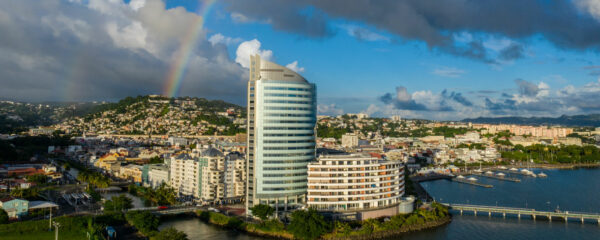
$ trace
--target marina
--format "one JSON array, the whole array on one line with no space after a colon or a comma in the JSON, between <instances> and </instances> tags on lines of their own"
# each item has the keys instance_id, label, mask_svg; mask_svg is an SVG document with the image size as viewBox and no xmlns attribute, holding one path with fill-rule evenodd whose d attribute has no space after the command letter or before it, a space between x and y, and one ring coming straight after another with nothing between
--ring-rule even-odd
<instances>
[{"instance_id":1,"label":"marina","mask_svg":"<svg viewBox=\"0 0 600 240\"><path fill-rule=\"evenodd\" d=\"M489 178L502 181L521 182L521 179L516 178L506 177L506 175L502 173L495 174L493 173L488 174L488 172L484 173L472 173L472 175L474 175L482 177Z\"/></svg>"}]
</instances>

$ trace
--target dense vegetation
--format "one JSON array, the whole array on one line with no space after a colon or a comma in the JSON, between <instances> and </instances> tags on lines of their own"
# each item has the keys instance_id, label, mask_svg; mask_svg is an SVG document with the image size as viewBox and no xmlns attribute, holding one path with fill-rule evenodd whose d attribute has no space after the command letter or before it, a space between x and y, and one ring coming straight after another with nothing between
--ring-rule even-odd
<instances>
[{"instance_id":1,"label":"dense vegetation","mask_svg":"<svg viewBox=\"0 0 600 240\"><path fill-rule=\"evenodd\" d=\"M292 212L291 217L292 219L289 225L287 226L287 230L294 235L295 238L307 240L319 238L322 235L330 231L331 227L331 224L325 220L323 216L313 209L307 210L299 210Z\"/></svg>"},{"instance_id":2,"label":"dense vegetation","mask_svg":"<svg viewBox=\"0 0 600 240\"><path fill-rule=\"evenodd\" d=\"M383 219L370 219L362 221L346 222L335 222L334 227L332 232L321 236L325 239L344 238L350 238L355 237L359 239L363 237L369 238L375 236L381 236L382 239L385 236L393 236L394 233L400 233L409 231L416 228L424 226L428 223L434 222L449 217L448 209L442 205L434 202L430 207L422 209L416 209L413 213L405 215L396 215L391 217L386 221Z\"/></svg>"},{"instance_id":3,"label":"dense vegetation","mask_svg":"<svg viewBox=\"0 0 600 240\"><path fill-rule=\"evenodd\" d=\"M128 187L130 193L139 197L145 200L145 205L149 206L152 205L172 205L177 204L176 194L174 190L163 183L158 188L154 189L146 187L139 186L132 184Z\"/></svg>"},{"instance_id":4,"label":"dense vegetation","mask_svg":"<svg viewBox=\"0 0 600 240\"><path fill-rule=\"evenodd\" d=\"M187 235L183 232L176 229L172 227L170 227L160 231L159 233L152 237L151 236L151 240L188 240L188 239Z\"/></svg>"},{"instance_id":5,"label":"dense vegetation","mask_svg":"<svg viewBox=\"0 0 600 240\"><path fill-rule=\"evenodd\" d=\"M340 139L343 134L350 132L350 130L345 128L330 127L324 124L318 124L318 127L317 136L321 138L331 138Z\"/></svg>"},{"instance_id":6,"label":"dense vegetation","mask_svg":"<svg viewBox=\"0 0 600 240\"><path fill-rule=\"evenodd\" d=\"M141 233L146 236L154 236L158 232L159 221L158 217L147 211L131 211L126 213L126 219L129 224L133 226Z\"/></svg>"},{"instance_id":7,"label":"dense vegetation","mask_svg":"<svg viewBox=\"0 0 600 240\"><path fill-rule=\"evenodd\" d=\"M90 239L99 240L104 239L102 235L103 229L107 226L112 226L124 224L125 222L122 214L103 214L105 215L95 216L59 217L52 219L60 224L59 238L64 240L87 239L86 237L89 232L90 235ZM26 221L0 225L0 233L1 239L15 240L28 239L54 239L54 231L48 231L48 220L37 220L35 221Z\"/></svg>"},{"instance_id":8,"label":"dense vegetation","mask_svg":"<svg viewBox=\"0 0 600 240\"><path fill-rule=\"evenodd\" d=\"M110 199L105 201L103 206L105 212L121 212L125 210L131 209L133 207L132 200L132 199L123 194L122 194L118 196L114 196Z\"/></svg>"},{"instance_id":9,"label":"dense vegetation","mask_svg":"<svg viewBox=\"0 0 600 240\"><path fill-rule=\"evenodd\" d=\"M600 159L600 149L591 145L581 146L571 145L551 146L538 144L525 147L521 145L516 145L512 151L502 151L501 153L503 158L520 161L526 161L530 159L537 163L589 163L598 162Z\"/></svg>"},{"instance_id":10,"label":"dense vegetation","mask_svg":"<svg viewBox=\"0 0 600 240\"><path fill-rule=\"evenodd\" d=\"M263 204L259 204L250 208L252 215L259 217L260 219L264 221L268 219L275 211L276 210L272 207L268 205Z\"/></svg>"}]
</instances>

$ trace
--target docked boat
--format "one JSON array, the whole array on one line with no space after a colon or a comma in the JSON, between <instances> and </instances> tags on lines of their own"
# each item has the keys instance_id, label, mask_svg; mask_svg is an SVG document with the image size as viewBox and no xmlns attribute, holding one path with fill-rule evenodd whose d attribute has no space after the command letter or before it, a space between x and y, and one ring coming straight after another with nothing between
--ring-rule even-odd
<instances>
[{"instance_id":1,"label":"docked boat","mask_svg":"<svg viewBox=\"0 0 600 240\"><path fill-rule=\"evenodd\" d=\"M513 167L513 168L508 169L511 171L518 171L518 169Z\"/></svg>"},{"instance_id":2,"label":"docked boat","mask_svg":"<svg viewBox=\"0 0 600 240\"><path fill-rule=\"evenodd\" d=\"M523 173L527 174L532 173L527 169L523 169L519 171L522 173Z\"/></svg>"},{"instance_id":3,"label":"docked boat","mask_svg":"<svg viewBox=\"0 0 600 240\"><path fill-rule=\"evenodd\" d=\"M477 179L473 177L469 177L468 179L467 177L467 180L472 181L477 181Z\"/></svg>"},{"instance_id":4,"label":"docked boat","mask_svg":"<svg viewBox=\"0 0 600 240\"><path fill-rule=\"evenodd\" d=\"M483 171L481 169L478 169L474 170L474 172L480 173Z\"/></svg>"},{"instance_id":5,"label":"docked boat","mask_svg":"<svg viewBox=\"0 0 600 240\"><path fill-rule=\"evenodd\" d=\"M547 174L546 174L542 172L538 174L538 177L544 178L547 177Z\"/></svg>"},{"instance_id":6,"label":"docked boat","mask_svg":"<svg viewBox=\"0 0 600 240\"><path fill-rule=\"evenodd\" d=\"M504 177L506 174L500 172L500 173L495 174L500 177Z\"/></svg>"},{"instance_id":7,"label":"docked boat","mask_svg":"<svg viewBox=\"0 0 600 240\"><path fill-rule=\"evenodd\" d=\"M498 167L498 169L506 170L507 168L503 166L499 166L501 167Z\"/></svg>"},{"instance_id":8,"label":"docked boat","mask_svg":"<svg viewBox=\"0 0 600 240\"><path fill-rule=\"evenodd\" d=\"M464 179L465 177L461 175L458 175L457 178L460 179Z\"/></svg>"},{"instance_id":9,"label":"docked boat","mask_svg":"<svg viewBox=\"0 0 600 240\"><path fill-rule=\"evenodd\" d=\"M489 175L493 175L493 172L489 171L486 171L485 174Z\"/></svg>"}]
</instances>

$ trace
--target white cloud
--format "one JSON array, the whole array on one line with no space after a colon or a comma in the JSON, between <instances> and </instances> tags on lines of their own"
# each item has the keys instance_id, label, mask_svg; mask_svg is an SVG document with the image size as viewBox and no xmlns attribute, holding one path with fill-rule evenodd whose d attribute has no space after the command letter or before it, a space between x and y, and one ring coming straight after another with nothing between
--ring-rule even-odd
<instances>
[{"instance_id":1,"label":"white cloud","mask_svg":"<svg viewBox=\"0 0 600 240\"><path fill-rule=\"evenodd\" d=\"M120 47L125 48L133 49L144 48L146 47L146 42L147 32L139 21L134 21L129 25L122 28L118 27L117 23L113 22L109 22L106 26L106 30L109 35L115 44Z\"/></svg>"},{"instance_id":2,"label":"white cloud","mask_svg":"<svg viewBox=\"0 0 600 240\"><path fill-rule=\"evenodd\" d=\"M596 19L596 20L600 20L600 1L596 0L575 0L575 5L581 10L586 12Z\"/></svg>"},{"instance_id":3,"label":"white cloud","mask_svg":"<svg viewBox=\"0 0 600 240\"><path fill-rule=\"evenodd\" d=\"M336 104L320 104L317 106L317 110L320 115L324 115L335 116L340 115L344 113L344 110L337 107Z\"/></svg>"},{"instance_id":4,"label":"white cloud","mask_svg":"<svg viewBox=\"0 0 600 240\"><path fill-rule=\"evenodd\" d=\"M247 23L252 21L251 19L244 15L240 13L236 12L232 12L230 15L231 18L234 22L239 23Z\"/></svg>"},{"instance_id":5,"label":"white cloud","mask_svg":"<svg viewBox=\"0 0 600 240\"><path fill-rule=\"evenodd\" d=\"M144 6L146 2L145 0L131 0L129 4L130 7L135 11L139 10L140 8L144 7Z\"/></svg>"},{"instance_id":6,"label":"white cloud","mask_svg":"<svg viewBox=\"0 0 600 240\"><path fill-rule=\"evenodd\" d=\"M286 67L298 73L301 73L305 71L304 67L299 67L298 65L298 61L293 61L293 62L286 65Z\"/></svg>"},{"instance_id":7,"label":"white cloud","mask_svg":"<svg viewBox=\"0 0 600 240\"><path fill-rule=\"evenodd\" d=\"M444 77L455 78L462 76L465 72L464 70L456 68L450 67L440 67L433 70L432 73L433 74Z\"/></svg>"},{"instance_id":8,"label":"white cloud","mask_svg":"<svg viewBox=\"0 0 600 240\"><path fill-rule=\"evenodd\" d=\"M390 38L381 34L372 31L366 28L355 25L351 25L345 24L344 25L340 25L339 27L345 30L346 30L347 34L360 40L369 41L382 41L389 42Z\"/></svg>"},{"instance_id":9,"label":"white cloud","mask_svg":"<svg viewBox=\"0 0 600 240\"><path fill-rule=\"evenodd\" d=\"M217 33L217 34L212 35L208 40L213 46L217 44L222 44L229 45L236 44L242 41L242 39L240 38L234 38L222 35L221 33Z\"/></svg>"},{"instance_id":10,"label":"white cloud","mask_svg":"<svg viewBox=\"0 0 600 240\"><path fill-rule=\"evenodd\" d=\"M242 42L238 47L236 51L236 57L235 61L245 68L249 68L249 57L256 54L260 55L263 59L267 60L271 60L273 56L273 51L264 49L266 50L261 49L261 43L257 39L253 39L253 40Z\"/></svg>"}]
</instances>

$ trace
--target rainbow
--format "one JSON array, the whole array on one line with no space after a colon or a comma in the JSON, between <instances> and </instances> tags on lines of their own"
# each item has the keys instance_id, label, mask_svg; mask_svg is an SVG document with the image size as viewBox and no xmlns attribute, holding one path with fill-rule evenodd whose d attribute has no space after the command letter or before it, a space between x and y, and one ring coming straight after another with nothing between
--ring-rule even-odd
<instances>
[{"instance_id":1,"label":"rainbow","mask_svg":"<svg viewBox=\"0 0 600 240\"><path fill-rule=\"evenodd\" d=\"M171 64L163 90L163 95L169 97L175 97L177 94L181 85L190 57L193 52L195 45L203 27L204 21L215 1L216 0L203 0L199 9L199 16L196 21L192 23L188 31L182 40L179 48L176 53L174 60Z\"/></svg>"}]
</instances>

